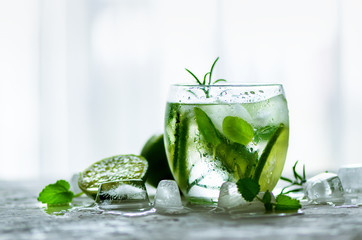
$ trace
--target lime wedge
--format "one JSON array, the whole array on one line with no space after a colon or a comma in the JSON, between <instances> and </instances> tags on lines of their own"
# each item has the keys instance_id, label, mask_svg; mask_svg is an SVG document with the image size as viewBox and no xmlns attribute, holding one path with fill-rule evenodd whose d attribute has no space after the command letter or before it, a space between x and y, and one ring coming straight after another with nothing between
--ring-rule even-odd
<instances>
[{"instance_id":1,"label":"lime wedge","mask_svg":"<svg viewBox=\"0 0 362 240\"><path fill-rule=\"evenodd\" d=\"M164 139L163 134L157 134L150 137L142 149L141 154L147 160L149 165L148 169L147 178L147 183L157 188L158 183L162 180L166 179L173 180L173 177L169 167L165 150Z\"/></svg>"},{"instance_id":2,"label":"lime wedge","mask_svg":"<svg viewBox=\"0 0 362 240\"><path fill-rule=\"evenodd\" d=\"M265 191L267 190L272 191L279 179L281 175L284 165L286 157L288 145L289 135L289 128L282 123L275 131L266 146L259 160L254 176L254 180L258 180L261 187L260 191Z\"/></svg>"},{"instance_id":3,"label":"lime wedge","mask_svg":"<svg viewBox=\"0 0 362 240\"><path fill-rule=\"evenodd\" d=\"M145 178L148 167L148 162L143 156L131 155L119 155L103 159L93 164L82 172L80 174L78 181L79 188L91 198L95 199L100 184L106 182L123 180L134 179L140 179L144 180Z\"/></svg>"}]
</instances>

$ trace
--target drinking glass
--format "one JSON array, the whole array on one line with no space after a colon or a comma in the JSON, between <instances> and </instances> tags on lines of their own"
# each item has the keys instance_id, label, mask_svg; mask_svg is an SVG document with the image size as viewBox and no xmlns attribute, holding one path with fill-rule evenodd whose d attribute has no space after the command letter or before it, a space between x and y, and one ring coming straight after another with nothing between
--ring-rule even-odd
<instances>
[{"instance_id":1,"label":"drinking glass","mask_svg":"<svg viewBox=\"0 0 362 240\"><path fill-rule=\"evenodd\" d=\"M228 181L235 182L241 178L251 178L259 182L262 191L272 191L281 176L287 152L289 135L289 120L287 103L282 85L277 84L259 85L171 85L165 113L165 121L164 138L168 162L172 173L186 199L193 204L217 204L220 188L223 183Z\"/></svg>"}]
</instances>

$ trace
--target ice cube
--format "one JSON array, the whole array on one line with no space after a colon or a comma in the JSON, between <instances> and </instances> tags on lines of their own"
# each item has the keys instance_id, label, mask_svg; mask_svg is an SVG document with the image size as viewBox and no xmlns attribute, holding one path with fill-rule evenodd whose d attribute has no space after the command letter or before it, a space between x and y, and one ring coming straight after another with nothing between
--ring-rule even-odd
<instances>
[{"instance_id":1,"label":"ice cube","mask_svg":"<svg viewBox=\"0 0 362 240\"><path fill-rule=\"evenodd\" d=\"M288 112L287 103L284 96L281 94L271 98L264 101L257 102L245 105L246 109L252 117L251 122L256 126L271 126L278 125L281 123L288 125Z\"/></svg>"},{"instance_id":2,"label":"ice cube","mask_svg":"<svg viewBox=\"0 0 362 240\"><path fill-rule=\"evenodd\" d=\"M255 199L251 202L246 201L241 195L238 190L236 183L232 182L226 182L222 184L218 201L218 207L223 208L227 210L232 210L232 212L230 213L236 212L240 213L241 212L254 212L265 211L265 208L263 203L256 199ZM259 198L263 198L264 193L260 192L258 195ZM272 195L272 202L274 198Z\"/></svg>"},{"instance_id":3,"label":"ice cube","mask_svg":"<svg viewBox=\"0 0 362 240\"><path fill-rule=\"evenodd\" d=\"M320 204L333 203L333 204L344 203L344 190L341 182L337 174L333 173L321 173L307 180L305 186L305 190L307 198L312 202L316 204Z\"/></svg>"},{"instance_id":4,"label":"ice cube","mask_svg":"<svg viewBox=\"0 0 362 240\"><path fill-rule=\"evenodd\" d=\"M162 212L171 213L174 211L176 212L183 209L183 207L179 190L177 183L173 180L163 180L161 181L160 181L157 187L156 192L154 203L154 207L156 208L158 212Z\"/></svg>"},{"instance_id":5,"label":"ice cube","mask_svg":"<svg viewBox=\"0 0 362 240\"><path fill-rule=\"evenodd\" d=\"M232 116L239 117L248 122L251 123L252 118L251 117L247 110L240 104L231 104L227 105L225 104L222 104L218 105L206 105L202 106L202 108L212 121L217 130L218 130L222 133L222 124L224 119L228 116Z\"/></svg>"},{"instance_id":6,"label":"ice cube","mask_svg":"<svg viewBox=\"0 0 362 240\"><path fill-rule=\"evenodd\" d=\"M105 209L117 209L140 210L145 209L150 207L150 203L144 182L141 180L124 180L122 181L118 181L102 183L99 188L96 199L96 201L100 208Z\"/></svg>"},{"instance_id":7,"label":"ice cube","mask_svg":"<svg viewBox=\"0 0 362 240\"><path fill-rule=\"evenodd\" d=\"M360 164L356 164L352 165L343 166L339 169L338 174L338 175L342 183L345 193L344 195L346 199L346 202L350 204L362 204L362 165Z\"/></svg>"},{"instance_id":8,"label":"ice cube","mask_svg":"<svg viewBox=\"0 0 362 240\"><path fill-rule=\"evenodd\" d=\"M347 165L349 166L344 166L339 169L338 174L343 186L346 193L362 193L362 165Z\"/></svg>"}]
</instances>

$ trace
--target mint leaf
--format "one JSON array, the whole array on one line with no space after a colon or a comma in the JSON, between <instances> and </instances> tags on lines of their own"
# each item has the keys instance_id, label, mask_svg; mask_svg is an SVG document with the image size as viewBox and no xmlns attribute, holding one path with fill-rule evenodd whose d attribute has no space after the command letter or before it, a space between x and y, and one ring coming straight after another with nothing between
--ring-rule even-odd
<instances>
[{"instance_id":1,"label":"mint leaf","mask_svg":"<svg viewBox=\"0 0 362 240\"><path fill-rule=\"evenodd\" d=\"M218 132L215 127L211 120L208 116L201 108L195 107L194 110L197 125L199 130L201 134L205 139L206 141L214 146L217 146L221 141L218 135Z\"/></svg>"},{"instance_id":2,"label":"mint leaf","mask_svg":"<svg viewBox=\"0 0 362 240\"><path fill-rule=\"evenodd\" d=\"M301 208L301 205L299 201L300 200L294 199L286 195L281 194L279 195L278 195L276 199L275 210L297 210Z\"/></svg>"},{"instance_id":3,"label":"mint leaf","mask_svg":"<svg viewBox=\"0 0 362 240\"><path fill-rule=\"evenodd\" d=\"M242 178L244 179L239 179L236 184L237 184L238 190L244 199L250 202L256 197L260 190L260 186L257 182L250 178Z\"/></svg>"},{"instance_id":4,"label":"mint leaf","mask_svg":"<svg viewBox=\"0 0 362 240\"><path fill-rule=\"evenodd\" d=\"M56 183L47 185L39 194L39 196L37 200L43 203L47 203L49 205L58 205L67 204L71 202L75 194L71 191L69 191L70 187L70 185L67 181L63 180L58 180Z\"/></svg>"},{"instance_id":5,"label":"mint leaf","mask_svg":"<svg viewBox=\"0 0 362 240\"><path fill-rule=\"evenodd\" d=\"M230 116L226 116L228 117L225 117L222 124L222 128L224 133L227 138L234 142L241 144L246 145L253 139L254 135L254 131L251 125L240 117Z\"/></svg>"}]
</instances>

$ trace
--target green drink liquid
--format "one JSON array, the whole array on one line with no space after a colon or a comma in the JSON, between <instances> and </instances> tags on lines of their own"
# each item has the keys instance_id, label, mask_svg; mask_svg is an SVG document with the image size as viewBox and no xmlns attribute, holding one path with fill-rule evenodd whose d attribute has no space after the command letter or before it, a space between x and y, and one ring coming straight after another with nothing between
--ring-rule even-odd
<instances>
[{"instance_id":1,"label":"green drink liquid","mask_svg":"<svg viewBox=\"0 0 362 240\"><path fill-rule=\"evenodd\" d=\"M227 181L236 181L240 178L247 177L258 179L262 191L272 191L281 176L287 152L289 133L289 123L287 103L283 93L260 101L250 101L239 103L210 103L204 104L196 103L168 102L166 107L165 130L165 143L168 160L171 171L185 197L192 203L199 204L212 204L217 202L221 185Z\"/></svg>"}]
</instances>

